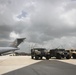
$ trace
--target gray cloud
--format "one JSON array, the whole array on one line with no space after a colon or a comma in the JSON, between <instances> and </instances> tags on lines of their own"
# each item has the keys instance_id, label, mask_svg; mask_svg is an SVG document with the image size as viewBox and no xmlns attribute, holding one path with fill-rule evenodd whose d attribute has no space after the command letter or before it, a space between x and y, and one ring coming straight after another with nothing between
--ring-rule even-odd
<instances>
[{"instance_id":1,"label":"gray cloud","mask_svg":"<svg viewBox=\"0 0 76 75\"><path fill-rule=\"evenodd\" d=\"M8 40L6 39L11 39L10 34L12 32L16 32L14 33L19 34L20 37L24 37L28 38L26 40L27 43L25 43L27 47L26 46L27 50L29 46L27 46L31 43L34 44L36 43L38 47L41 46L46 47L50 47L52 48L57 46L61 44L63 45L66 43L64 42L66 39L67 45L66 44L65 48L71 47L69 48L73 47L75 48L76 43L74 41L76 41L75 36L76 38L76 15L75 17L76 11L76 2L71 0L33 0L27 1L29 0L15 0L17 1L12 0L8 0L4 1L5 0L0 0L0 12L1 10L0 15L0 39L4 38L4 39ZM72 41L74 42L73 43L69 45L69 41L68 40ZM23 48L21 49L23 49L25 48L21 45ZM63 38L64 37L66 38Z\"/></svg>"},{"instance_id":2,"label":"gray cloud","mask_svg":"<svg viewBox=\"0 0 76 75\"><path fill-rule=\"evenodd\" d=\"M10 26L6 25L0 25L0 38L4 39L2 38L7 39L9 38L9 35L12 30L12 28Z\"/></svg>"}]
</instances>

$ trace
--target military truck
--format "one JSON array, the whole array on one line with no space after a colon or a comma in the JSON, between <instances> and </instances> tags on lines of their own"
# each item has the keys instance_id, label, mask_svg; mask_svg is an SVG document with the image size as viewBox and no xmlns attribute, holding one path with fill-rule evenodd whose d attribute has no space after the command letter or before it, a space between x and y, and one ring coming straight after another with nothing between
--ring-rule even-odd
<instances>
[{"instance_id":1,"label":"military truck","mask_svg":"<svg viewBox=\"0 0 76 75\"><path fill-rule=\"evenodd\" d=\"M50 57L50 53L48 52L49 51L44 48L34 48L32 49L31 50L31 58L34 59L35 57L36 60L41 59L44 57L45 57L48 61Z\"/></svg>"},{"instance_id":2,"label":"military truck","mask_svg":"<svg viewBox=\"0 0 76 75\"><path fill-rule=\"evenodd\" d=\"M64 49L51 49L50 52L50 59L52 57L56 57L56 59L67 58L65 59L70 59L71 57L70 53L68 52Z\"/></svg>"},{"instance_id":3,"label":"military truck","mask_svg":"<svg viewBox=\"0 0 76 75\"><path fill-rule=\"evenodd\" d=\"M71 52L73 59L76 59L76 50L71 49Z\"/></svg>"}]
</instances>

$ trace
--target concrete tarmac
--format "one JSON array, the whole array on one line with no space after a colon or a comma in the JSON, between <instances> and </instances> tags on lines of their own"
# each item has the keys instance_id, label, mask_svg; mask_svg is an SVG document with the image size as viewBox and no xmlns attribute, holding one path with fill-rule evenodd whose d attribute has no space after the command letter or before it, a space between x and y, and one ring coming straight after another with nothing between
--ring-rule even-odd
<instances>
[{"instance_id":1,"label":"concrete tarmac","mask_svg":"<svg viewBox=\"0 0 76 75\"><path fill-rule=\"evenodd\" d=\"M72 59L66 60L67 59L59 60L55 59L45 60L46 59L42 60L33 60L29 58L31 57L22 57L18 56L20 57L16 56L18 57L10 57L12 58L11 60L9 56L8 60L14 61L13 62L13 64L9 63L6 63L8 64L12 67L11 68L14 66L19 68L16 68L12 70L2 73L1 75L76 75L76 59ZM4 63L5 65L6 59L7 61L7 58L4 60L5 62L2 62L0 63L0 67L2 63ZM5 67L7 65L3 66ZM10 70L9 66L8 67Z\"/></svg>"}]
</instances>

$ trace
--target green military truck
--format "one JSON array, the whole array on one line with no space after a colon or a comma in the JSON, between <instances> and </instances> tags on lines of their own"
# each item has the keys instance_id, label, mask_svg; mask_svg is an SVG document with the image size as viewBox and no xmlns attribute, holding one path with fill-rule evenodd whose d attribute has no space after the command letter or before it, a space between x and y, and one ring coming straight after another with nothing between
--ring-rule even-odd
<instances>
[{"instance_id":1,"label":"green military truck","mask_svg":"<svg viewBox=\"0 0 76 75\"><path fill-rule=\"evenodd\" d=\"M49 51L44 48L34 48L32 49L31 50L31 58L34 59L39 60L37 59L42 59L44 56L48 61L50 57L50 53L48 52Z\"/></svg>"},{"instance_id":2,"label":"green military truck","mask_svg":"<svg viewBox=\"0 0 76 75\"><path fill-rule=\"evenodd\" d=\"M52 57L56 57L56 59L67 58L65 59L70 59L71 58L71 54L64 49L51 49L50 52L50 59Z\"/></svg>"}]
</instances>

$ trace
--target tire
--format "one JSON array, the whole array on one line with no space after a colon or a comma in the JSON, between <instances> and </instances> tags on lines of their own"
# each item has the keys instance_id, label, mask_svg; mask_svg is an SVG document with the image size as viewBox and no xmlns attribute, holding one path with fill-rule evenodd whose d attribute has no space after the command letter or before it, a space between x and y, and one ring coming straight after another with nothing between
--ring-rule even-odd
<instances>
[{"instance_id":1,"label":"tire","mask_svg":"<svg viewBox=\"0 0 76 75\"><path fill-rule=\"evenodd\" d=\"M40 58L42 61L42 56Z\"/></svg>"},{"instance_id":2,"label":"tire","mask_svg":"<svg viewBox=\"0 0 76 75\"><path fill-rule=\"evenodd\" d=\"M49 56L46 56L46 60L49 60Z\"/></svg>"},{"instance_id":3,"label":"tire","mask_svg":"<svg viewBox=\"0 0 76 75\"><path fill-rule=\"evenodd\" d=\"M63 58L64 58L64 55L60 56Z\"/></svg>"},{"instance_id":4,"label":"tire","mask_svg":"<svg viewBox=\"0 0 76 75\"><path fill-rule=\"evenodd\" d=\"M56 59L61 59L61 55L58 53L57 52Z\"/></svg>"},{"instance_id":5,"label":"tire","mask_svg":"<svg viewBox=\"0 0 76 75\"><path fill-rule=\"evenodd\" d=\"M72 54L74 60L75 58L76 60L76 54Z\"/></svg>"},{"instance_id":6,"label":"tire","mask_svg":"<svg viewBox=\"0 0 76 75\"><path fill-rule=\"evenodd\" d=\"M31 55L31 59L34 59L33 55L32 57Z\"/></svg>"},{"instance_id":7,"label":"tire","mask_svg":"<svg viewBox=\"0 0 76 75\"><path fill-rule=\"evenodd\" d=\"M35 56L35 60L38 60L39 58L36 54Z\"/></svg>"},{"instance_id":8,"label":"tire","mask_svg":"<svg viewBox=\"0 0 76 75\"><path fill-rule=\"evenodd\" d=\"M70 59L71 57L72 56L68 55L67 54L66 59Z\"/></svg>"},{"instance_id":9,"label":"tire","mask_svg":"<svg viewBox=\"0 0 76 75\"><path fill-rule=\"evenodd\" d=\"M50 58L51 60L51 55Z\"/></svg>"}]
</instances>

